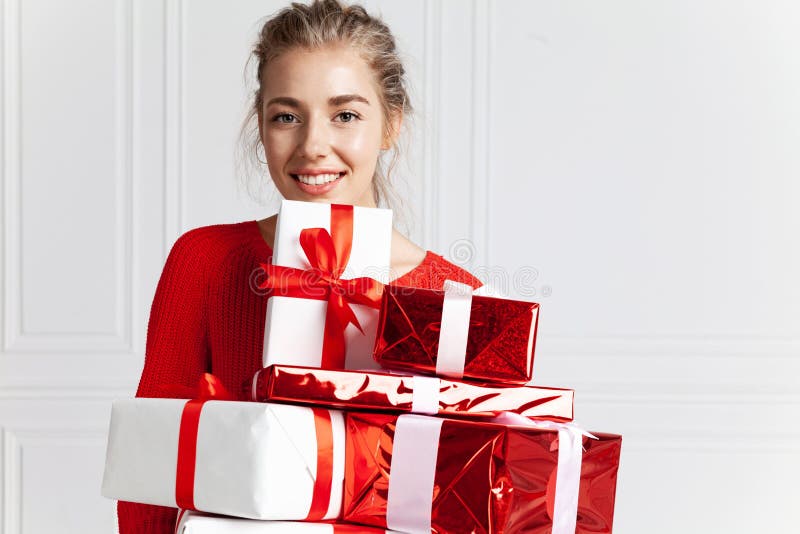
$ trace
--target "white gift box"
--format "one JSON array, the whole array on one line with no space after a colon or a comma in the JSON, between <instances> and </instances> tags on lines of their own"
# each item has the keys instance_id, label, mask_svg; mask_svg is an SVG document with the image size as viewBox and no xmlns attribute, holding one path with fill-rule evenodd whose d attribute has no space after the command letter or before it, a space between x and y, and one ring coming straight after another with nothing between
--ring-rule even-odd
<instances>
[{"instance_id":1,"label":"white gift box","mask_svg":"<svg viewBox=\"0 0 800 534\"><path fill-rule=\"evenodd\" d=\"M367 527L360 525L352 525L310 522L272 521L263 521L216 516L188 511L184 511L179 517L176 534L281 534L285 533L300 534L354 534L359 533L368 534L392 534L396 531Z\"/></svg>"},{"instance_id":2,"label":"white gift box","mask_svg":"<svg viewBox=\"0 0 800 534\"><path fill-rule=\"evenodd\" d=\"M263 361L264 366L275 364L321 367L327 300L281 296L276 293L268 298L265 327ZM351 252L342 279L349 279L367 276L385 284L389 282L392 229L392 211L387 209L353 206L353 235ZM331 204L283 200L278 216L272 261L274 265L304 269L310 269L309 261L300 245L299 236L304 228L331 228ZM351 323L345 329L345 369L377 369L381 367L371 357L377 329L378 309L360 304L350 304L363 330L363 334Z\"/></svg>"},{"instance_id":3,"label":"white gift box","mask_svg":"<svg viewBox=\"0 0 800 534\"><path fill-rule=\"evenodd\" d=\"M202 404L196 436L193 494L194 508L201 511L254 519L301 520L308 518L317 476L317 447L315 410L299 406L211 400ZM180 508L176 495L179 437L186 400L138 398L113 402L102 491L103 496L120 500ZM336 518L340 515L344 469L344 426L341 412L324 410L330 415L332 443L332 481L327 512L322 519Z\"/></svg>"}]
</instances>

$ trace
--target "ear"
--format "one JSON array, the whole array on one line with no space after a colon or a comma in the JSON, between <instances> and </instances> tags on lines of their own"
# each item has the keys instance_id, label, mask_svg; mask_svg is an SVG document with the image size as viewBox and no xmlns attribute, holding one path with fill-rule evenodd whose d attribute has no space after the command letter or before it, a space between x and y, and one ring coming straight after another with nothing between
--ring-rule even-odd
<instances>
[{"instance_id":1,"label":"ear","mask_svg":"<svg viewBox=\"0 0 800 534\"><path fill-rule=\"evenodd\" d=\"M263 112L261 108L260 107L257 111L258 130L259 134L259 139L263 141Z\"/></svg>"},{"instance_id":2,"label":"ear","mask_svg":"<svg viewBox=\"0 0 800 534\"><path fill-rule=\"evenodd\" d=\"M400 133L403 121L403 113L399 111L391 116L388 126L388 131L384 137L381 149L388 150L396 141Z\"/></svg>"}]
</instances>

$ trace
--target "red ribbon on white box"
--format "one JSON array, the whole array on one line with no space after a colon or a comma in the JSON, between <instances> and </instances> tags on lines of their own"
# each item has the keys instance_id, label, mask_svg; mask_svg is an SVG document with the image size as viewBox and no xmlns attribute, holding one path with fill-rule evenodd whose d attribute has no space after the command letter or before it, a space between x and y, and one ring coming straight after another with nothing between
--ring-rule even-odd
<instances>
[{"instance_id":1,"label":"red ribbon on white box","mask_svg":"<svg viewBox=\"0 0 800 534\"><path fill-rule=\"evenodd\" d=\"M473 289L470 285L456 282L451 280L446 280L443 285L445 294L443 303L436 362L436 375L452 377L459 379L463 377L470 320Z\"/></svg>"},{"instance_id":2,"label":"red ribbon on white box","mask_svg":"<svg viewBox=\"0 0 800 534\"><path fill-rule=\"evenodd\" d=\"M198 432L203 407L209 400L234 400L233 395L228 392L217 377L205 372L198 386L197 399L187 400L183 410L180 425L176 469L176 485L175 498L177 507L184 510L197 510L194 501L194 490ZM315 427L315 439L317 447L315 478L310 508L305 520L316 521L324 519L330 506L333 480L334 442L331 411L319 408L312 408Z\"/></svg>"},{"instance_id":3,"label":"red ribbon on white box","mask_svg":"<svg viewBox=\"0 0 800 534\"><path fill-rule=\"evenodd\" d=\"M392 448L386 518L388 528L414 534L431 533L431 510L441 425L445 419L416 415L401 415L397 421ZM505 412L491 421L503 424L525 426L558 432L558 459L554 505L552 534L575 534L576 526L582 455L582 436L597 438L573 423L560 423L544 420L532 420L514 413Z\"/></svg>"},{"instance_id":4,"label":"red ribbon on white box","mask_svg":"<svg viewBox=\"0 0 800 534\"><path fill-rule=\"evenodd\" d=\"M330 232L324 228L305 228L300 232L299 242L310 268L306 269L263 263L259 265L267 277L257 287L272 291L273 295L296 298L327 301L320 367L328 369L341 369L345 367L346 345L345 330L352 323L363 335L364 330L351 306L357 304L379 309L383 284L367 276L349 279L341 279L349 262L353 241L354 205L330 204Z\"/></svg>"}]
</instances>

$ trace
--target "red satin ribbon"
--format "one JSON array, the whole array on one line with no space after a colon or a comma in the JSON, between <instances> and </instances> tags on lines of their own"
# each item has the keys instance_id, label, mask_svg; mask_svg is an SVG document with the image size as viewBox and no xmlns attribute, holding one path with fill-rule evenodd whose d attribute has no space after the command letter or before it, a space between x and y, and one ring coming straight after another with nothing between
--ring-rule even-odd
<instances>
[{"instance_id":1,"label":"red satin ribbon","mask_svg":"<svg viewBox=\"0 0 800 534\"><path fill-rule=\"evenodd\" d=\"M182 412L179 434L176 479L176 503L179 508L186 510L196 510L194 503L194 490L198 429L203 405L209 400L232 400L236 399L225 388L219 379L211 374L205 372L198 386L198 398L187 401ZM309 513L306 519L311 521L323 519L329 509L333 479L333 432L330 412L325 409L313 408L317 448L317 457L316 476Z\"/></svg>"},{"instance_id":2,"label":"red satin ribbon","mask_svg":"<svg viewBox=\"0 0 800 534\"><path fill-rule=\"evenodd\" d=\"M196 458L196 449L198 429L202 408L206 400L189 400L184 407L181 419L179 436L176 478L176 503L179 508L191 510L196 510L193 499Z\"/></svg>"},{"instance_id":3,"label":"red satin ribbon","mask_svg":"<svg viewBox=\"0 0 800 534\"><path fill-rule=\"evenodd\" d=\"M196 392L196 398L187 401L182 412L179 435L176 477L176 503L179 508L191 510L196 510L193 499L196 458L196 448L198 428L203 405L209 400L234 400L234 396L230 394L219 379L211 373L204 373L199 381Z\"/></svg>"},{"instance_id":4,"label":"red satin ribbon","mask_svg":"<svg viewBox=\"0 0 800 534\"><path fill-rule=\"evenodd\" d=\"M333 523L332 525L334 534L360 534L363 532L363 528L358 525L353 525L338 523Z\"/></svg>"},{"instance_id":5,"label":"red satin ribbon","mask_svg":"<svg viewBox=\"0 0 800 534\"><path fill-rule=\"evenodd\" d=\"M325 409L313 408L317 445L317 458L316 477L314 486L311 506L306 520L315 521L323 519L327 512L330 505L333 477L333 433L330 412Z\"/></svg>"},{"instance_id":6,"label":"red satin ribbon","mask_svg":"<svg viewBox=\"0 0 800 534\"><path fill-rule=\"evenodd\" d=\"M304 228L300 234L300 244L310 264L310 269L301 269L269 264L260 264L268 277L258 288L272 290L275 295L327 301L323 349L320 367L327 369L344 369L346 351L344 331L352 322L363 335L363 329L349 304L360 304L379 309L383 284L369 277L363 277L345 280L340 278L346 267L351 253L353 233L353 205L331 204L331 233L323 228Z\"/></svg>"}]
</instances>

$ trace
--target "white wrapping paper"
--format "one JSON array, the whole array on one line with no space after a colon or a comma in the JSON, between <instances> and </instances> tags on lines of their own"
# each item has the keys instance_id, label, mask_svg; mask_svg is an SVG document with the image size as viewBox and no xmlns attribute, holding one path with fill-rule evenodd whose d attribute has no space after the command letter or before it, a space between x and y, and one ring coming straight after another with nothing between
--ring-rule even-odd
<instances>
[{"instance_id":1,"label":"white wrapping paper","mask_svg":"<svg viewBox=\"0 0 800 534\"><path fill-rule=\"evenodd\" d=\"M307 517L311 505L317 466L317 446L313 409L289 405L225 401L207 401L203 407L198 428L194 485L194 503L197 510L254 519L300 520ZM185 400L137 398L117 401L113 404L102 493L105 497L148 504L177 507L175 493L179 430ZM325 520L340 514L344 471L344 424L341 412L330 410L334 450L331 500Z\"/></svg>"},{"instance_id":2,"label":"white wrapping paper","mask_svg":"<svg viewBox=\"0 0 800 534\"><path fill-rule=\"evenodd\" d=\"M277 364L320 367L327 302L322 300L276 296L269 296L267 306L263 358L264 366ZM392 233L392 210L355 206L353 216L353 237L351 254L342 278L347 279L367 276L387 284L390 277L390 256ZM283 200L277 222L272 264L307 269L310 265L299 243L300 230L317 227L330 230L330 204ZM355 304L352 308L365 333L364 335L351 323L345 331L346 349L345 368L350 369L378 369L379 365L371 357L377 330L378 309Z\"/></svg>"},{"instance_id":3,"label":"white wrapping paper","mask_svg":"<svg viewBox=\"0 0 800 534\"><path fill-rule=\"evenodd\" d=\"M285 533L298 534L335 534L337 529L335 525L328 523L277 521L264 521L216 516L187 511L180 516L176 530L176 534L281 534ZM396 531L373 528L357 525L349 525L340 529L346 533L394 534Z\"/></svg>"}]
</instances>

